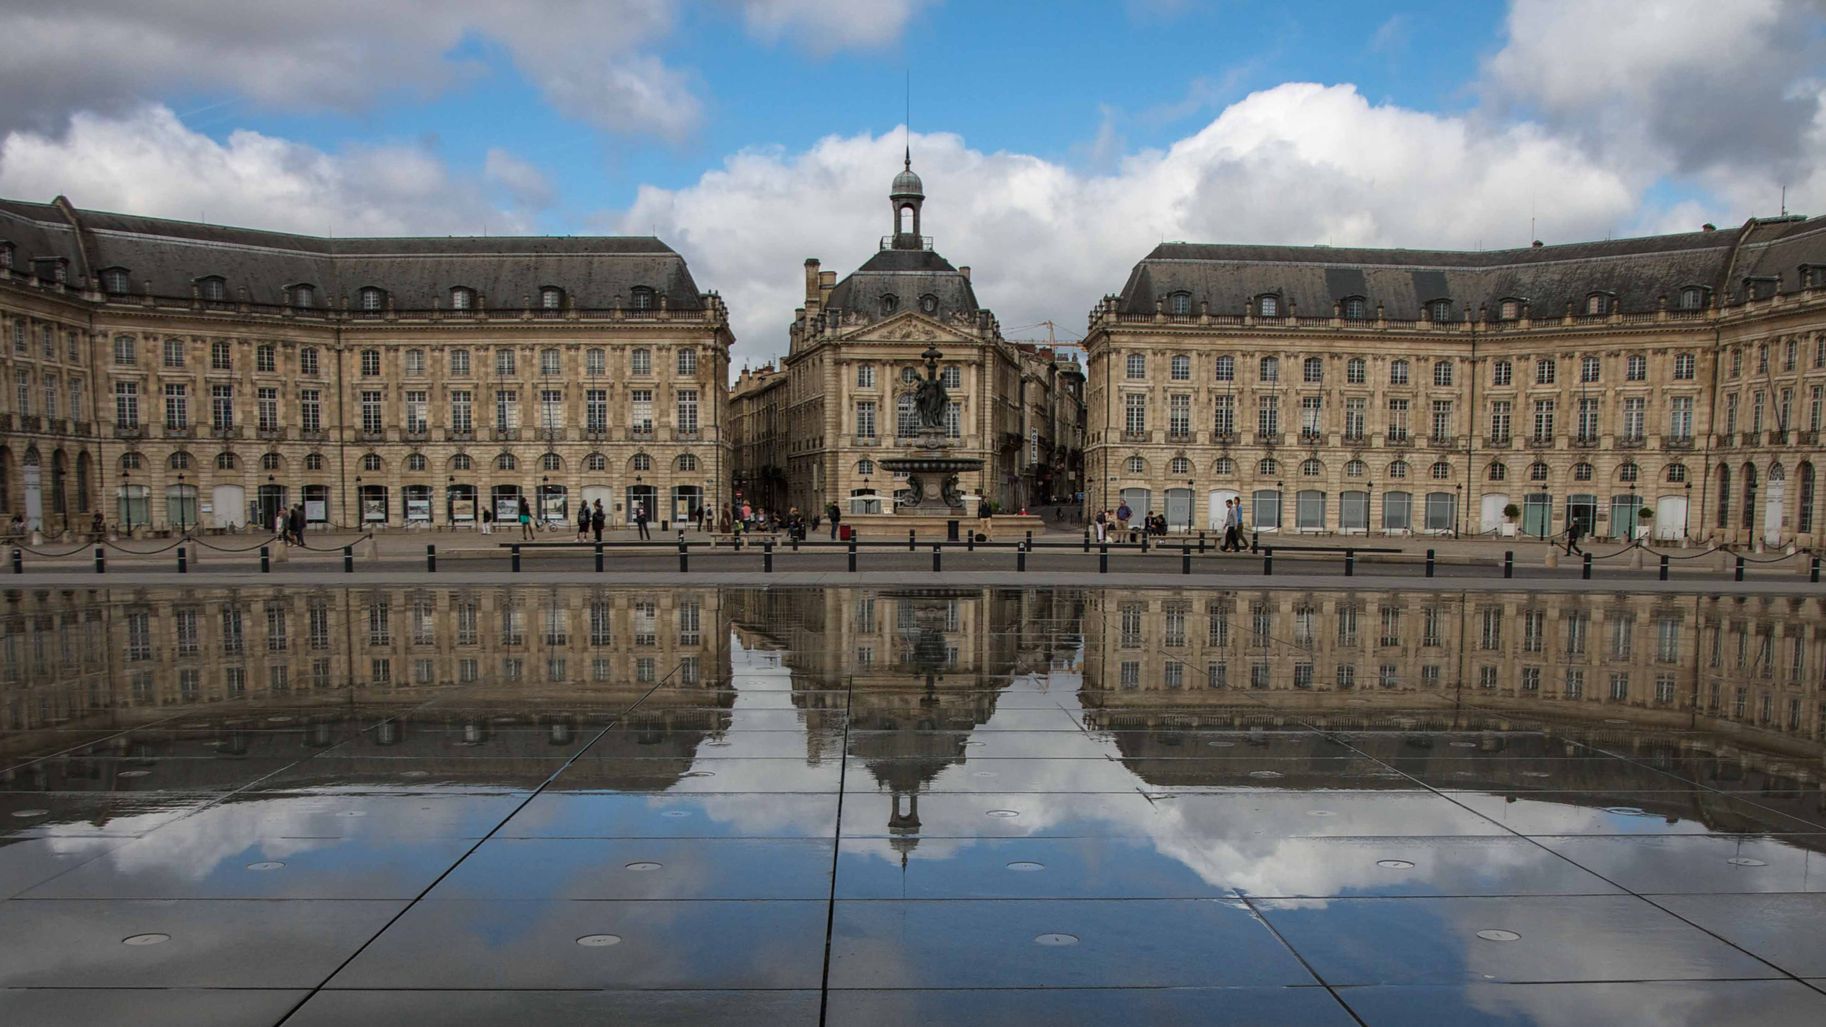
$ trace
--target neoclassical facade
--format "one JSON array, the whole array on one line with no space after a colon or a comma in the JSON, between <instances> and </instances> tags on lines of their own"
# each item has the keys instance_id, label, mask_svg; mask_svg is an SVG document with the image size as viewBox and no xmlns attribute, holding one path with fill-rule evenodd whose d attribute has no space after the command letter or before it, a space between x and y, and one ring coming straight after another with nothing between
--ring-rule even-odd
<instances>
[{"instance_id":1,"label":"neoclassical facade","mask_svg":"<svg viewBox=\"0 0 1826 1027\"><path fill-rule=\"evenodd\" d=\"M0 200L0 311L9 388L0 402L0 510L53 533L86 525L96 511L118 528L209 529L268 522L276 510L301 502L312 523L350 527L474 527L487 511L506 515L524 497L543 520L572 520L580 502L602 501L611 524L627 523L638 503L657 521L683 519L694 507L724 502L730 452L724 432L730 329L721 298L698 290L681 256L653 238L328 239L78 210L61 197L51 205Z\"/></svg>"},{"instance_id":2,"label":"neoclassical facade","mask_svg":"<svg viewBox=\"0 0 1826 1027\"><path fill-rule=\"evenodd\" d=\"M889 197L895 224L875 255L841 282L815 259L805 262L805 305L796 311L784 362L783 441L787 504L812 513L833 502L855 512L884 512L905 482L878 468L877 461L912 446L917 430L911 387L922 374L922 352L934 346L942 353L939 370L951 403L947 424L952 456L982 459L982 471L960 475L960 489L1012 511L1038 501L1072 459L1068 447L1056 443L1047 394L1061 375L1054 352L1009 343L991 311L979 305L968 266L954 268L921 233L923 184L909 162L894 179Z\"/></svg>"},{"instance_id":3,"label":"neoclassical facade","mask_svg":"<svg viewBox=\"0 0 1826 1027\"><path fill-rule=\"evenodd\" d=\"M1216 527L1226 499L1242 498L1248 524L1265 532L1556 535L1577 517L1592 534L1811 546L1823 541L1818 477L1826 372L1826 218L1753 219L1739 229L1489 252L1165 243L1136 265L1122 291L1099 302L1089 318L1087 482L1090 506L1162 510L1177 529Z\"/></svg>"}]
</instances>

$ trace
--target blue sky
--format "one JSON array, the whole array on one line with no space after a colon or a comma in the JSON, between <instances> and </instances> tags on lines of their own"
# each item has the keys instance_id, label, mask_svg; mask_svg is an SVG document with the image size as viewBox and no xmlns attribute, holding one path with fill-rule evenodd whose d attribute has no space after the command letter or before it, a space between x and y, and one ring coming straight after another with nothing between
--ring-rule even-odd
<instances>
[{"instance_id":1,"label":"blue sky","mask_svg":"<svg viewBox=\"0 0 1826 1027\"><path fill-rule=\"evenodd\" d=\"M897 169L909 70L915 164L928 183L927 228L947 258L975 267L978 292L1009 327L1051 319L1070 331L1156 242L1171 239L1477 248L1680 230L1778 212L1783 185L1793 210L1826 212L1826 0L1525 0L1387 4L1237 0L1128 0L1055 2L939 0L444 0L433 8L389 0L160 0L90 0L73 8L6 2L12 54L0 70L0 195L287 230L349 234L656 233L686 254L700 285L729 299L744 359L762 360L782 348L806 256L842 272L865 258L887 225L886 184Z\"/></svg>"}]
</instances>

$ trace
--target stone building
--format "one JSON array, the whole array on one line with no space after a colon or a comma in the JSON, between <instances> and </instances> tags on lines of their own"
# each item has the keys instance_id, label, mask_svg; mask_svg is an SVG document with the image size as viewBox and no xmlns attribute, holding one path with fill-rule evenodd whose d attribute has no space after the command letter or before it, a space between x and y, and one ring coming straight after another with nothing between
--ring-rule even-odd
<instances>
[{"instance_id":1,"label":"stone building","mask_svg":"<svg viewBox=\"0 0 1826 1027\"><path fill-rule=\"evenodd\" d=\"M484 510L508 513L524 496L543 519L574 519L578 502L602 501L611 524L628 522L638 501L658 520L681 519L694 507L722 502L730 455L724 434L729 326L721 298L700 292L681 257L657 239L576 237L330 239L78 210L61 197L51 204L0 201L0 358L13 385L0 400L0 509L55 533L100 511L112 526L235 528L301 501L312 523L342 526L476 526Z\"/></svg>"},{"instance_id":2,"label":"stone building","mask_svg":"<svg viewBox=\"0 0 1826 1027\"><path fill-rule=\"evenodd\" d=\"M730 390L729 413L732 459L732 495L736 500L764 509L786 509L786 482L782 404L787 377L770 362L756 369L743 368Z\"/></svg>"},{"instance_id":3,"label":"stone building","mask_svg":"<svg viewBox=\"0 0 1826 1027\"><path fill-rule=\"evenodd\" d=\"M1033 370L1016 346L1004 339L993 313L977 303L969 267L955 267L933 250L931 238L921 234L923 185L908 160L888 195L895 222L876 254L841 282L814 259L805 262L805 304L795 315L782 368L786 377L783 430L787 503L811 514L835 501L853 512L885 512L886 500L905 485L876 464L912 444L918 426L910 386L921 376L922 352L933 346L943 353L939 371L951 401L946 432L952 445L948 456L982 459L982 471L960 475L959 488L1011 510L1028 504L1033 482L1031 437L1050 428L1050 419L1036 419L1027 400Z\"/></svg>"},{"instance_id":4,"label":"stone building","mask_svg":"<svg viewBox=\"0 0 1826 1027\"><path fill-rule=\"evenodd\" d=\"M1179 530L1216 527L1226 499L1242 498L1248 524L1262 531L1340 533L1558 534L1576 517L1594 534L1811 546L1824 540L1817 481L1826 375L1826 218L1753 219L1740 229L1485 252L1164 243L1135 266L1124 288L1091 311L1089 330L1087 480L1090 506L1160 509Z\"/></svg>"}]
</instances>

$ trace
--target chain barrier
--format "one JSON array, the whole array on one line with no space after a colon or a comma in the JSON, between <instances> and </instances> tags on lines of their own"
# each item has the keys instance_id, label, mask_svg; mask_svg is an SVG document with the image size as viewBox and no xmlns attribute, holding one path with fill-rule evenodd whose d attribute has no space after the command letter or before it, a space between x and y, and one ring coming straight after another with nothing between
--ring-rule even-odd
<instances>
[{"instance_id":1,"label":"chain barrier","mask_svg":"<svg viewBox=\"0 0 1826 1027\"><path fill-rule=\"evenodd\" d=\"M293 543L294 548L299 548L312 552L325 552L340 553L344 547L356 545L374 538L373 532L371 532L351 541L324 547L312 546L303 542Z\"/></svg>"},{"instance_id":2,"label":"chain barrier","mask_svg":"<svg viewBox=\"0 0 1826 1027\"><path fill-rule=\"evenodd\" d=\"M243 553L252 552L279 540L280 536L274 534L258 541L253 546L238 548L231 548L212 545L195 536L187 536L188 540L204 548L227 553Z\"/></svg>"}]
</instances>

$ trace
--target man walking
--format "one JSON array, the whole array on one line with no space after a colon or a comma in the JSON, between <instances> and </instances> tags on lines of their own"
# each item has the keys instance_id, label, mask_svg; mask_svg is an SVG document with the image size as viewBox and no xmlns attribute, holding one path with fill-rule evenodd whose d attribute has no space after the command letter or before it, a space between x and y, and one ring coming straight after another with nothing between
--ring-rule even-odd
<instances>
[{"instance_id":1,"label":"man walking","mask_svg":"<svg viewBox=\"0 0 1826 1027\"><path fill-rule=\"evenodd\" d=\"M1235 530L1232 506L1235 500L1226 498L1221 516L1222 538L1220 545L1220 552L1230 552L1235 550Z\"/></svg>"},{"instance_id":2,"label":"man walking","mask_svg":"<svg viewBox=\"0 0 1826 1027\"><path fill-rule=\"evenodd\" d=\"M1567 531L1567 538L1566 555L1583 555L1583 551L1578 544L1584 533L1584 524L1582 518L1574 516L1570 521Z\"/></svg>"},{"instance_id":3,"label":"man walking","mask_svg":"<svg viewBox=\"0 0 1826 1027\"><path fill-rule=\"evenodd\" d=\"M839 532L840 508L835 502L829 502L826 507L826 516L829 526L831 540L837 540Z\"/></svg>"},{"instance_id":4,"label":"man walking","mask_svg":"<svg viewBox=\"0 0 1826 1027\"><path fill-rule=\"evenodd\" d=\"M648 517L644 502L636 502L634 510L634 517L638 532L639 540L650 540L648 525Z\"/></svg>"},{"instance_id":5,"label":"man walking","mask_svg":"<svg viewBox=\"0 0 1826 1027\"><path fill-rule=\"evenodd\" d=\"M605 513L600 499L596 499L589 513L589 521L594 537L594 541L598 543L602 542L602 534L606 519Z\"/></svg>"}]
</instances>

